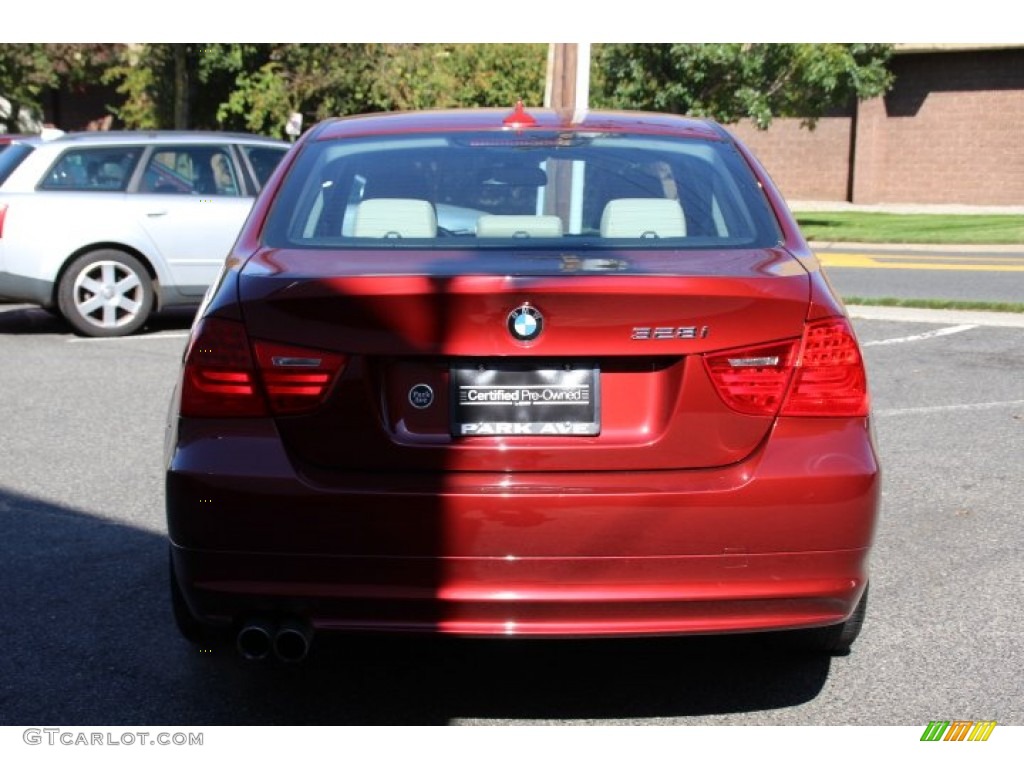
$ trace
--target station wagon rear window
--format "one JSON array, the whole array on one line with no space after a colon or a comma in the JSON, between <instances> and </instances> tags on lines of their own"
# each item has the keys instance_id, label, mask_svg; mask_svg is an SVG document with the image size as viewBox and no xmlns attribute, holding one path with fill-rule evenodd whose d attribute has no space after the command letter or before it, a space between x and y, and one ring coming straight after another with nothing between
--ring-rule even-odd
<instances>
[{"instance_id":1,"label":"station wagon rear window","mask_svg":"<svg viewBox=\"0 0 1024 768\"><path fill-rule=\"evenodd\" d=\"M545 133L511 134L494 132L351 139L309 143L289 173L265 232L268 246L295 248L517 248L717 248L732 249L775 246L780 238L777 222L745 161L728 142L641 135L586 133Z\"/></svg>"},{"instance_id":2,"label":"station wagon rear window","mask_svg":"<svg viewBox=\"0 0 1024 768\"><path fill-rule=\"evenodd\" d=\"M126 189L138 159L142 152L141 147L103 147L76 149L65 152L44 178L39 188L50 190L87 191L101 191L120 192Z\"/></svg>"}]
</instances>

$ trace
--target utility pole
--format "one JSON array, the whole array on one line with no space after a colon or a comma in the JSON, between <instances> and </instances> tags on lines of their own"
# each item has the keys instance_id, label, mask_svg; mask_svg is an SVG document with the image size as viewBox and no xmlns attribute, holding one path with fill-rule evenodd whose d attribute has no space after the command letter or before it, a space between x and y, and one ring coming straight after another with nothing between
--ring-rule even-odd
<instances>
[{"instance_id":1,"label":"utility pole","mask_svg":"<svg viewBox=\"0 0 1024 768\"><path fill-rule=\"evenodd\" d=\"M571 113L573 124L581 121L588 107L589 93L590 43L560 44L550 43L549 48L544 107ZM549 176L549 183L539 207L545 214L559 215L569 233L580 233L582 223L582 199L583 163L570 161L552 161L546 169Z\"/></svg>"},{"instance_id":2,"label":"utility pole","mask_svg":"<svg viewBox=\"0 0 1024 768\"><path fill-rule=\"evenodd\" d=\"M562 44L550 43L549 47L544 106L555 109L570 109L578 113L588 107L589 93L590 43Z\"/></svg>"}]
</instances>

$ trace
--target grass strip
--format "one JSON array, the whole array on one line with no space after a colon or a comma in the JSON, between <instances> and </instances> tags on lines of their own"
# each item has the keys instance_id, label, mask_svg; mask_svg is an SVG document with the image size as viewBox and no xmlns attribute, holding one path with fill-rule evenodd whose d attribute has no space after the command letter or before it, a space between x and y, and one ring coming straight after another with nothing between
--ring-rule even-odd
<instances>
[{"instance_id":1,"label":"grass strip","mask_svg":"<svg viewBox=\"0 0 1024 768\"><path fill-rule=\"evenodd\" d=\"M902 214L863 212L796 212L796 219L805 237L810 241L908 244L965 245L1007 245L1024 244L1024 216L1004 215Z\"/></svg>"}]
</instances>

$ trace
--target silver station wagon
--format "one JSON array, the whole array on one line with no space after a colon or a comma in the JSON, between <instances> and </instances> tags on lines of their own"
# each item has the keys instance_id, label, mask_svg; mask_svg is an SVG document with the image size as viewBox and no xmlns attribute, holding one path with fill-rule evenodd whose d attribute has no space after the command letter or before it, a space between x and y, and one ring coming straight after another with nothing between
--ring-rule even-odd
<instances>
[{"instance_id":1,"label":"silver station wagon","mask_svg":"<svg viewBox=\"0 0 1024 768\"><path fill-rule=\"evenodd\" d=\"M258 193L290 145L285 142L254 135L213 132L112 132L68 134L50 141L12 141L0 156L0 298L33 303L60 313L78 333L90 336L120 336L138 331L153 312L173 306L197 305L218 273Z\"/></svg>"}]
</instances>

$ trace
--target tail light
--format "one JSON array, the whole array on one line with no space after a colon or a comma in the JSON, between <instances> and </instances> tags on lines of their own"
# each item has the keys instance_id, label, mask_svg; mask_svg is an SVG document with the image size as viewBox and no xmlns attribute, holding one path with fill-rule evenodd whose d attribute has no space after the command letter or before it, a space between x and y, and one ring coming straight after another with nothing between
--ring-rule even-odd
<instances>
[{"instance_id":1,"label":"tail light","mask_svg":"<svg viewBox=\"0 0 1024 768\"><path fill-rule=\"evenodd\" d=\"M241 323L215 318L207 318L198 323L186 353L180 410L182 416L219 417L236 417L263 416L267 414L266 402L257 387L256 373L247 335Z\"/></svg>"},{"instance_id":2,"label":"tail light","mask_svg":"<svg viewBox=\"0 0 1024 768\"><path fill-rule=\"evenodd\" d=\"M817 416L866 416L869 412L869 400L866 374L859 347L847 320L843 318L832 318L808 324L805 329L798 365L788 396L782 408L782 415Z\"/></svg>"},{"instance_id":3,"label":"tail light","mask_svg":"<svg viewBox=\"0 0 1024 768\"><path fill-rule=\"evenodd\" d=\"M738 349L706 356L705 363L719 394L727 405L738 412L751 415L772 416L778 413L791 377L798 344L797 339L785 342Z\"/></svg>"},{"instance_id":4,"label":"tail light","mask_svg":"<svg viewBox=\"0 0 1024 768\"><path fill-rule=\"evenodd\" d=\"M0 203L0 237L4 236L3 235L4 219L5 221L6 213L8 208L7 204Z\"/></svg>"},{"instance_id":5,"label":"tail light","mask_svg":"<svg viewBox=\"0 0 1024 768\"><path fill-rule=\"evenodd\" d=\"M760 416L867 416L869 409L866 376L858 345L847 320L843 318L830 318L806 324L802 339L736 349L704 356L705 367L720 396L729 407L741 413Z\"/></svg>"},{"instance_id":6,"label":"tail light","mask_svg":"<svg viewBox=\"0 0 1024 768\"><path fill-rule=\"evenodd\" d=\"M262 380L271 410L275 414L295 414L309 411L321 404L338 374L344 367L347 359L341 354L260 341L256 341L254 345Z\"/></svg>"},{"instance_id":7,"label":"tail light","mask_svg":"<svg viewBox=\"0 0 1024 768\"><path fill-rule=\"evenodd\" d=\"M251 344L243 325L237 321L207 317L198 324L186 354L180 411L183 417L254 417L303 413L314 409L322 403L347 360L343 355L300 347L260 341Z\"/></svg>"}]
</instances>

